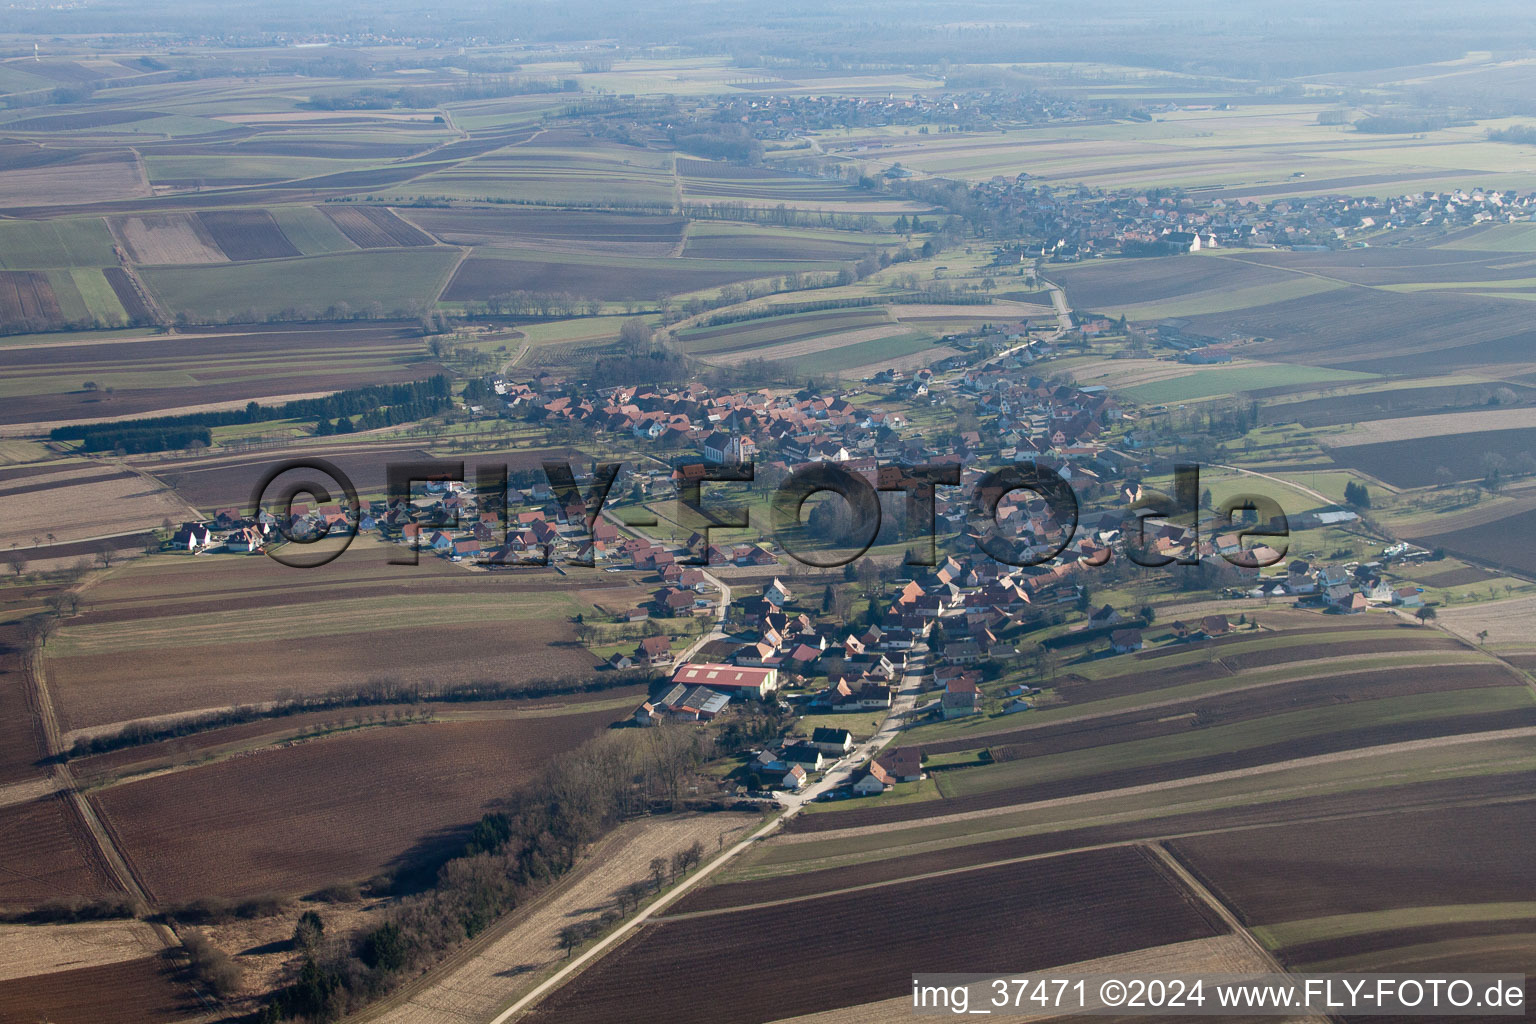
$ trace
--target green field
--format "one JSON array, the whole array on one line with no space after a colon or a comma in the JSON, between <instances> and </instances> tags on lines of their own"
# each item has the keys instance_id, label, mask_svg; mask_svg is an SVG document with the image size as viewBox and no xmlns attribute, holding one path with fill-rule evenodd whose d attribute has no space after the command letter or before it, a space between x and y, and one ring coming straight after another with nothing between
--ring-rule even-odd
<instances>
[{"instance_id":1,"label":"green field","mask_svg":"<svg viewBox=\"0 0 1536 1024\"><path fill-rule=\"evenodd\" d=\"M1524 223L1492 225L1441 243L1435 248L1478 251L1520 253L1536 253L1536 223Z\"/></svg>"},{"instance_id":2,"label":"green field","mask_svg":"<svg viewBox=\"0 0 1536 1024\"><path fill-rule=\"evenodd\" d=\"M715 327L704 327L678 331L676 335L690 354L707 355L728 350L763 347L825 327L825 333L889 324L892 319L885 307L856 307L799 313L753 319Z\"/></svg>"},{"instance_id":3,"label":"green field","mask_svg":"<svg viewBox=\"0 0 1536 1024\"><path fill-rule=\"evenodd\" d=\"M0 221L0 269L38 269L76 267L100 267L115 266L118 261L113 249L113 239L104 221L96 216L42 221Z\"/></svg>"},{"instance_id":4,"label":"green field","mask_svg":"<svg viewBox=\"0 0 1536 1024\"><path fill-rule=\"evenodd\" d=\"M1228 312L1302 298L1342 288L1344 284L1315 277L1298 276L1278 283L1223 290L1195 292L1155 302L1123 306L1110 305L1103 312L1112 315L1122 315L1132 320L1145 321Z\"/></svg>"},{"instance_id":5,"label":"green field","mask_svg":"<svg viewBox=\"0 0 1536 1024\"><path fill-rule=\"evenodd\" d=\"M332 221L316 208L305 206L271 208L270 212L284 234L305 256L355 251L358 247L339 230Z\"/></svg>"},{"instance_id":6,"label":"green field","mask_svg":"<svg viewBox=\"0 0 1536 1024\"><path fill-rule=\"evenodd\" d=\"M1259 720L1195 730L1187 733L1034 758L946 774L939 787L947 798L1017 787L1026 794L1030 783L1074 778L1122 769L1136 768L1279 743L1294 742L1316 734L1345 729L1439 719L1451 715L1529 708L1536 700L1526 686L1507 687L1387 698L1270 716Z\"/></svg>"},{"instance_id":7,"label":"green field","mask_svg":"<svg viewBox=\"0 0 1536 1024\"><path fill-rule=\"evenodd\" d=\"M145 165L152 181L170 181L199 180L214 184L227 180L234 181L260 180L275 181L316 176L370 166L367 162L316 157L249 155L214 155L208 156L177 155L173 156L146 156Z\"/></svg>"},{"instance_id":8,"label":"green field","mask_svg":"<svg viewBox=\"0 0 1536 1024\"><path fill-rule=\"evenodd\" d=\"M392 622L401 610L397 597L351 598L342 587L322 617L302 605L268 610L258 620L243 611L198 614L192 606L173 618L176 645L196 645L323 637L379 628ZM50 645L50 653L59 657L144 649L165 649L168 638L159 631L169 624L162 619L76 627L62 631ZM477 623L513 623L536 620L563 620L590 608L567 594L539 594L499 592L493 586L476 595ZM411 619L423 627L462 624L464 594L415 596L411 601Z\"/></svg>"},{"instance_id":9,"label":"green field","mask_svg":"<svg viewBox=\"0 0 1536 1024\"><path fill-rule=\"evenodd\" d=\"M1355 371L1286 364L1266 364L1226 368L1206 367L1184 376L1127 387L1117 392L1143 405L1187 401L1236 394L1251 390L1302 384L1370 379L1376 375Z\"/></svg>"},{"instance_id":10,"label":"green field","mask_svg":"<svg viewBox=\"0 0 1536 1024\"><path fill-rule=\"evenodd\" d=\"M675 197L669 154L595 142L583 147L516 145L436 171L393 188L392 195L469 199L496 199L548 204L632 203L671 205Z\"/></svg>"},{"instance_id":11,"label":"green field","mask_svg":"<svg viewBox=\"0 0 1536 1024\"><path fill-rule=\"evenodd\" d=\"M146 268L142 274L146 284L167 308L200 319L222 320L254 313L257 318L281 314L286 310L311 310L317 314L342 301L361 311L377 301L386 313L431 303L460 256L456 250L385 250L215 266Z\"/></svg>"},{"instance_id":12,"label":"green field","mask_svg":"<svg viewBox=\"0 0 1536 1024\"><path fill-rule=\"evenodd\" d=\"M790 359L797 372L813 374L833 374L846 370L874 365L917 353L933 347L934 339L928 332L916 331L909 333L826 349L811 355Z\"/></svg>"}]
</instances>

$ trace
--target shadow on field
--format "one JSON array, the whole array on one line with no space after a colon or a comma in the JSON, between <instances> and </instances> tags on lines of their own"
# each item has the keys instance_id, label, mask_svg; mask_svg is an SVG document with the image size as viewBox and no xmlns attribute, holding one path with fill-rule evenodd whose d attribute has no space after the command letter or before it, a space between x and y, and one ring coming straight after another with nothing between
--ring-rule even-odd
<instances>
[{"instance_id":1,"label":"shadow on field","mask_svg":"<svg viewBox=\"0 0 1536 1024\"><path fill-rule=\"evenodd\" d=\"M419 892L432 887L443 864L463 853L474 827L472 823L442 828L423 836L385 866L385 870L370 885L378 895L401 896Z\"/></svg>"}]
</instances>

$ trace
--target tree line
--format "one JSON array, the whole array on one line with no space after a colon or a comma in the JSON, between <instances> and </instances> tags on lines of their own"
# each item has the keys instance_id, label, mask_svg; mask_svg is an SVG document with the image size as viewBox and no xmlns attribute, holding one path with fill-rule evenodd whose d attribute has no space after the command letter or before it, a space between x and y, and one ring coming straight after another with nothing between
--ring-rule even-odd
<instances>
[{"instance_id":1,"label":"tree line","mask_svg":"<svg viewBox=\"0 0 1536 1024\"><path fill-rule=\"evenodd\" d=\"M151 743L258 720L283 718L309 712L394 705L413 707L431 702L457 703L545 697L600 692L650 681L654 674L647 670L548 677L518 682L479 681L433 687L382 679L354 687L334 689L321 696L293 698L265 706L241 705L225 710L207 712L161 724L130 723L116 732L77 738L67 756L80 757Z\"/></svg>"},{"instance_id":2,"label":"tree line","mask_svg":"<svg viewBox=\"0 0 1536 1024\"><path fill-rule=\"evenodd\" d=\"M370 429L418 420L443 412L451 405L451 387L447 376L440 374L421 381L347 389L322 398L300 399L267 407L252 400L242 409L118 421L106 424L78 424L55 428L49 438L56 441L79 440L84 450L142 452L188 447L194 442L211 443L210 428L281 420L346 417L352 419L357 429Z\"/></svg>"},{"instance_id":3,"label":"tree line","mask_svg":"<svg viewBox=\"0 0 1536 1024\"><path fill-rule=\"evenodd\" d=\"M257 1019L264 1024L294 1018L333 1021L394 989L401 981L429 967L574 868L582 851L618 824L657 806L676 807L691 773L713 753L708 731L682 725L643 730L615 730L554 758L529 784L511 796L505 811L484 815L456 855L439 866L432 887L401 898L382 922L352 936L314 943L307 949L296 982L276 992ZM672 859L673 871L684 871L703 856L690 848ZM581 929L559 938L570 949L587 937ZM665 877L669 862L652 866L652 878ZM621 908L637 901L621 894Z\"/></svg>"}]
</instances>

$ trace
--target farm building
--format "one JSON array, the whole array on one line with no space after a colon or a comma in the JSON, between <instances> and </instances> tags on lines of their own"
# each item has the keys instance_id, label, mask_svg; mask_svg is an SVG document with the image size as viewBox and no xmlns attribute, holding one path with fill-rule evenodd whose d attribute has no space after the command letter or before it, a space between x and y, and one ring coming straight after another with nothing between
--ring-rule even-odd
<instances>
[{"instance_id":1,"label":"farm building","mask_svg":"<svg viewBox=\"0 0 1536 1024\"><path fill-rule=\"evenodd\" d=\"M656 700L644 702L632 717L640 725L654 725L664 718L689 721L709 721L725 709L729 702L729 696L702 686L686 686L678 683Z\"/></svg>"},{"instance_id":2,"label":"farm building","mask_svg":"<svg viewBox=\"0 0 1536 1024\"><path fill-rule=\"evenodd\" d=\"M779 687L778 669L774 668L759 668L713 663L689 663L679 667L672 678L674 683L705 686L725 693L734 698L740 696L754 696L761 700Z\"/></svg>"}]
</instances>

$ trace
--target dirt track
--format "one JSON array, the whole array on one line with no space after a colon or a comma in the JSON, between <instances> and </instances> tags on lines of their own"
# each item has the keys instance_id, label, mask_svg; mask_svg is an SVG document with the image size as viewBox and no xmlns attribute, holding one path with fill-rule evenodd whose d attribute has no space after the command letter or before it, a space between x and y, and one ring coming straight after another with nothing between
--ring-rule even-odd
<instances>
[{"instance_id":1,"label":"dirt track","mask_svg":"<svg viewBox=\"0 0 1536 1024\"><path fill-rule=\"evenodd\" d=\"M484 942L476 943L451 961L447 973L434 972L432 984L410 989L403 1004L391 999L392 1008L358 1018L383 1024L452 1024L489 1019L540 978L548 966L564 959L558 944L558 930L576 920L595 918L613 902L613 894L623 886L646 878L652 857L667 856L697 840L712 854L720 836L758 822L756 815L708 814L680 818L640 821L624 826L618 834L599 844L575 875L498 925Z\"/></svg>"}]
</instances>

